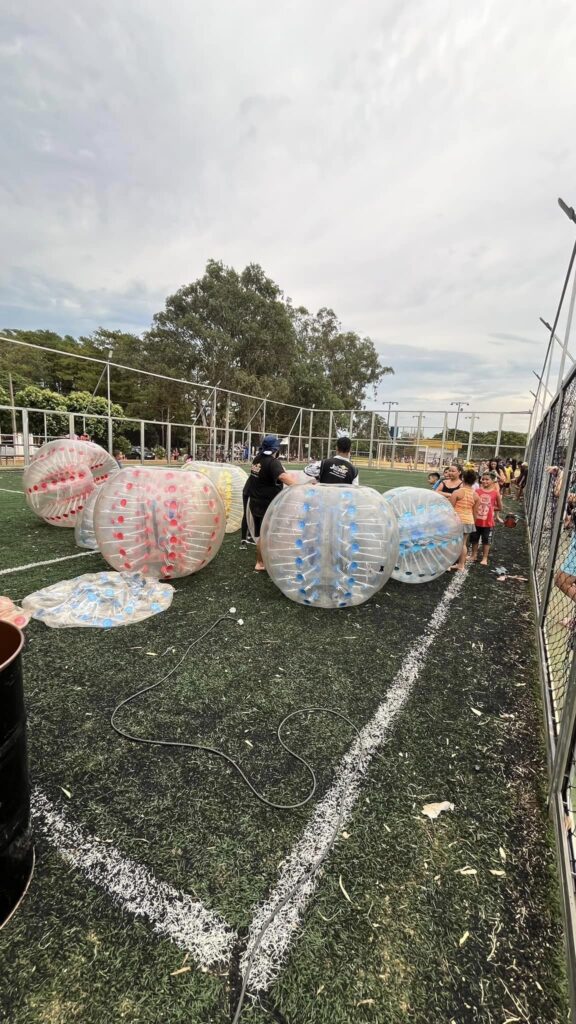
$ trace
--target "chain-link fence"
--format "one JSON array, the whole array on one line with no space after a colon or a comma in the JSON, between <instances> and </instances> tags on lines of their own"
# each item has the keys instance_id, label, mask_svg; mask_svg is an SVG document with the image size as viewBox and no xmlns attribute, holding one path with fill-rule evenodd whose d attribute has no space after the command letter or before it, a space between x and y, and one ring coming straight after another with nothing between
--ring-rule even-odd
<instances>
[{"instance_id":1,"label":"chain-link fence","mask_svg":"<svg viewBox=\"0 0 576 1024\"><path fill-rule=\"evenodd\" d=\"M576 1020L576 841L575 837L576 791L576 418L576 364L556 395L534 433L529 448L529 479L526 491L526 513L528 521L535 601L538 618L538 644L547 723L548 752L551 771L550 803L558 839L573 1011Z\"/></svg>"}]
</instances>

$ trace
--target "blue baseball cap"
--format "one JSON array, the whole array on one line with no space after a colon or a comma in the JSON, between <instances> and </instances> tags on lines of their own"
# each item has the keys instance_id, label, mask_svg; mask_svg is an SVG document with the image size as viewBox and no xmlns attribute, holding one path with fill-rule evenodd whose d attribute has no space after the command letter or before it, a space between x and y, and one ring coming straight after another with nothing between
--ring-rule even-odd
<instances>
[{"instance_id":1,"label":"blue baseball cap","mask_svg":"<svg viewBox=\"0 0 576 1024\"><path fill-rule=\"evenodd\" d=\"M280 450L280 443L278 437L275 435L266 435L261 443L260 448L262 454L267 455L273 454Z\"/></svg>"}]
</instances>

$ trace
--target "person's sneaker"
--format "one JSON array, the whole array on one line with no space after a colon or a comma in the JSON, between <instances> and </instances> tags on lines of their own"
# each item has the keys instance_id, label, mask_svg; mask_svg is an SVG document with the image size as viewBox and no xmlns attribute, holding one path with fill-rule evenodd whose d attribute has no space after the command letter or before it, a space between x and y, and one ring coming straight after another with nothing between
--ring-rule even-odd
<instances>
[{"instance_id":1,"label":"person's sneaker","mask_svg":"<svg viewBox=\"0 0 576 1024\"><path fill-rule=\"evenodd\" d=\"M240 550L247 550L247 541L243 539L240 543Z\"/></svg>"}]
</instances>

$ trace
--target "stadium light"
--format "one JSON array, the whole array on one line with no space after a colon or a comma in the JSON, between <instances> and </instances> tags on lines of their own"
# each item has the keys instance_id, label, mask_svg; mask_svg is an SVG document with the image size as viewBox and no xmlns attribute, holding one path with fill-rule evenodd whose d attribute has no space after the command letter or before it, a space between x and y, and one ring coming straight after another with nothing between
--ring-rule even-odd
<instances>
[{"instance_id":1,"label":"stadium light","mask_svg":"<svg viewBox=\"0 0 576 1024\"><path fill-rule=\"evenodd\" d=\"M457 406L456 420L453 437L453 441L456 441L456 434L457 432L460 413L464 407L468 407L470 403L459 401L454 401L449 404L452 406Z\"/></svg>"},{"instance_id":2,"label":"stadium light","mask_svg":"<svg viewBox=\"0 0 576 1024\"><path fill-rule=\"evenodd\" d=\"M575 211L573 207L569 207L561 198L558 198L558 204L562 210L568 217L572 222L576 223L576 215Z\"/></svg>"}]
</instances>

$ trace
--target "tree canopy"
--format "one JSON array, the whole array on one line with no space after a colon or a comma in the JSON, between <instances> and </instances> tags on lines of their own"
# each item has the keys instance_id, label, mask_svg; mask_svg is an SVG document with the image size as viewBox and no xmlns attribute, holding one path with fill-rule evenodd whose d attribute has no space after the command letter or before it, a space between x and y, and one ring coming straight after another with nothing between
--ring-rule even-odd
<instances>
[{"instance_id":1,"label":"tree canopy","mask_svg":"<svg viewBox=\"0 0 576 1024\"><path fill-rule=\"evenodd\" d=\"M315 315L302 307L295 308L279 287L258 264L250 264L241 271L209 259L203 276L168 296L163 309L155 313L150 327L141 337L124 331L99 328L87 337L60 336L50 331L3 331L7 336L63 352L58 355L0 342L3 372L0 376L0 386L6 389L9 372L16 393L33 385L49 389L57 396L65 397L77 391L101 397L106 395L106 360L176 379L182 384L110 368L111 395L129 417L207 423L211 414L211 391L193 385L207 384L296 406L323 408L360 408L369 389L376 388L383 376L394 371L381 363L372 340L344 328L333 310L322 308ZM254 431L263 426L263 411L254 399L234 398L229 405L230 424L241 428L251 421ZM274 427L288 431L296 410L276 410ZM103 360L101 365L70 358L65 353L87 355ZM218 421L223 423L225 396L219 396Z\"/></svg>"}]
</instances>

